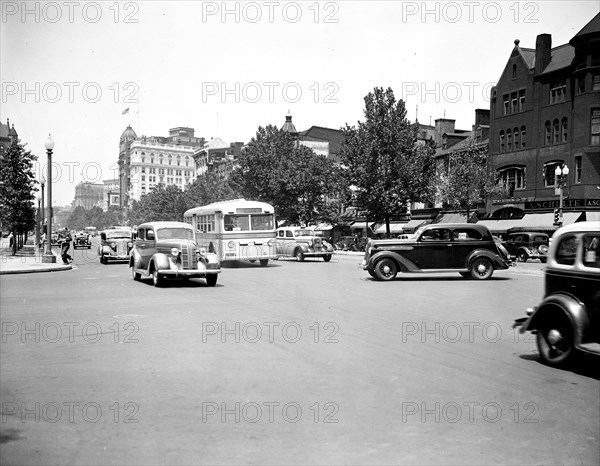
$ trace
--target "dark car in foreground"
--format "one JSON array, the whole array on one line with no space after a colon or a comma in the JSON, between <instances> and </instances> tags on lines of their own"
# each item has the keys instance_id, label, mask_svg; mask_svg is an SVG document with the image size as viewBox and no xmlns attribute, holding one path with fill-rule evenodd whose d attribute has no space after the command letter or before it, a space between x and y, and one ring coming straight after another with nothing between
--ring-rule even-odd
<instances>
[{"instance_id":1,"label":"dark car in foreground","mask_svg":"<svg viewBox=\"0 0 600 466\"><path fill-rule=\"evenodd\" d=\"M579 222L561 228L554 233L547 259L545 271L545 283L544 298L536 308L527 310L527 316L515 320L514 327L520 327L520 333L529 331L536 335L537 346L542 362L552 366L567 365L580 351L600 355L600 225L598 221Z\"/></svg>"},{"instance_id":2,"label":"dark car in foreground","mask_svg":"<svg viewBox=\"0 0 600 466\"><path fill-rule=\"evenodd\" d=\"M134 281L138 281L143 277L151 277L155 286L161 286L165 279L177 279L204 278L209 286L215 286L221 269L217 254L205 252L204 248L199 248L196 242L193 228L190 224L179 222L152 222L138 225L137 234L129 263Z\"/></svg>"},{"instance_id":3,"label":"dark car in foreground","mask_svg":"<svg viewBox=\"0 0 600 466\"><path fill-rule=\"evenodd\" d=\"M529 259L539 259L542 263L546 262L546 258L549 247L549 237L546 233L530 232L513 232L508 234L506 241L504 245L511 256L516 258L519 262L525 262Z\"/></svg>"},{"instance_id":4,"label":"dark car in foreground","mask_svg":"<svg viewBox=\"0 0 600 466\"><path fill-rule=\"evenodd\" d=\"M486 227L475 224L436 224L422 227L413 235L407 239L370 240L367 245L362 266L372 277L382 281L394 280L398 272L420 273L429 272L458 272L464 277L469 277L480 280L489 279L495 270L507 269L514 264L503 247L495 242L490 232Z\"/></svg>"}]
</instances>

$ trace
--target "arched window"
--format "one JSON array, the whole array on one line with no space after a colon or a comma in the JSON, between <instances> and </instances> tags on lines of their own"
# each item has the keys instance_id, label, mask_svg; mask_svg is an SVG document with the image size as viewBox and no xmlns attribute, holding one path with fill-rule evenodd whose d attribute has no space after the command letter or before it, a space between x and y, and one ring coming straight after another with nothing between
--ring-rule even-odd
<instances>
[{"instance_id":1,"label":"arched window","mask_svg":"<svg viewBox=\"0 0 600 466\"><path fill-rule=\"evenodd\" d=\"M185 161L186 166L189 166L189 158L190 157L186 156Z\"/></svg>"},{"instance_id":2,"label":"arched window","mask_svg":"<svg viewBox=\"0 0 600 466\"><path fill-rule=\"evenodd\" d=\"M507 150L510 151L512 150L512 133L510 129L508 129L506 134L507 138Z\"/></svg>"},{"instance_id":3,"label":"arched window","mask_svg":"<svg viewBox=\"0 0 600 466\"><path fill-rule=\"evenodd\" d=\"M501 130L499 135L500 151L500 152L504 152L505 150L505 134L503 130Z\"/></svg>"},{"instance_id":4,"label":"arched window","mask_svg":"<svg viewBox=\"0 0 600 466\"><path fill-rule=\"evenodd\" d=\"M181 156L177 156L176 160L177 166L180 166L181 162Z\"/></svg>"},{"instance_id":5,"label":"arched window","mask_svg":"<svg viewBox=\"0 0 600 466\"><path fill-rule=\"evenodd\" d=\"M172 165L172 156L170 153L168 156L168 164L171 165Z\"/></svg>"},{"instance_id":6,"label":"arched window","mask_svg":"<svg viewBox=\"0 0 600 466\"><path fill-rule=\"evenodd\" d=\"M159 163L162 164L163 164L163 155L161 155L163 154L159 155Z\"/></svg>"},{"instance_id":7,"label":"arched window","mask_svg":"<svg viewBox=\"0 0 600 466\"><path fill-rule=\"evenodd\" d=\"M515 151L519 149L520 137L519 130L516 126L513 131L514 147Z\"/></svg>"},{"instance_id":8,"label":"arched window","mask_svg":"<svg viewBox=\"0 0 600 466\"><path fill-rule=\"evenodd\" d=\"M497 171L498 177L498 185L505 185L509 190L511 197L514 190L521 190L525 189L525 166L510 166L508 167L503 167Z\"/></svg>"},{"instance_id":9,"label":"arched window","mask_svg":"<svg viewBox=\"0 0 600 466\"><path fill-rule=\"evenodd\" d=\"M563 161L552 161L544 164L544 171L543 171L545 187L554 187L556 183L555 176L555 171L557 167L562 167L564 163Z\"/></svg>"},{"instance_id":10,"label":"arched window","mask_svg":"<svg viewBox=\"0 0 600 466\"><path fill-rule=\"evenodd\" d=\"M522 125L520 133L521 137L521 148L525 148L526 146L526 127Z\"/></svg>"},{"instance_id":11,"label":"arched window","mask_svg":"<svg viewBox=\"0 0 600 466\"><path fill-rule=\"evenodd\" d=\"M551 143L551 125L550 121L546 121L545 126L545 143L546 145L550 145Z\"/></svg>"},{"instance_id":12,"label":"arched window","mask_svg":"<svg viewBox=\"0 0 600 466\"><path fill-rule=\"evenodd\" d=\"M555 144L559 143L559 123L558 119L554 119L556 120L553 120L553 143Z\"/></svg>"},{"instance_id":13,"label":"arched window","mask_svg":"<svg viewBox=\"0 0 600 466\"><path fill-rule=\"evenodd\" d=\"M568 121L566 117L563 117L561 121L561 142L566 143L568 138Z\"/></svg>"}]
</instances>

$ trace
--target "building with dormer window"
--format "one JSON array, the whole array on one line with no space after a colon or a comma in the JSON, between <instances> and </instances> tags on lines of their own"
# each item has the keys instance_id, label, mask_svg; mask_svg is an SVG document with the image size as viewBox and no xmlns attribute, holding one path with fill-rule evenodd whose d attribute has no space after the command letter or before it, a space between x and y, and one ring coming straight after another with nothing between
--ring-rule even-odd
<instances>
[{"instance_id":1,"label":"building with dormer window","mask_svg":"<svg viewBox=\"0 0 600 466\"><path fill-rule=\"evenodd\" d=\"M564 192L564 211L583 214L572 219L597 219L600 211L600 14L598 14L566 44L553 47L550 33L537 35L535 48L522 48L519 40L515 40L513 49L496 86L492 89L491 102L489 168L509 187L512 194L508 199L488 201L486 208L488 216L508 206L521 210L524 215L528 213L546 213L545 222L552 226L554 209L559 208L559 196L555 174L556 167L568 166L569 171Z\"/></svg>"}]
</instances>

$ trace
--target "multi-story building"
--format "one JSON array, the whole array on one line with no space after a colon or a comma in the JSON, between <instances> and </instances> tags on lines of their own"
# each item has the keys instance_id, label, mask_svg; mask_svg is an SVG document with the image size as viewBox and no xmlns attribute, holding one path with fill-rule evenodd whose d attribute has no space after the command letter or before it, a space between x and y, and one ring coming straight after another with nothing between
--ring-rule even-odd
<instances>
[{"instance_id":1,"label":"multi-story building","mask_svg":"<svg viewBox=\"0 0 600 466\"><path fill-rule=\"evenodd\" d=\"M18 135L14 127L14 123L11 128L11 126L8 118L6 126L0 122L0 153L7 152L12 142L18 139Z\"/></svg>"},{"instance_id":2,"label":"multi-story building","mask_svg":"<svg viewBox=\"0 0 600 466\"><path fill-rule=\"evenodd\" d=\"M103 208L104 196L104 184L98 184L87 182L80 182L75 188L75 197L72 203L72 208L78 207L82 207L87 210L88 210L94 207L98 207Z\"/></svg>"},{"instance_id":3,"label":"multi-story building","mask_svg":"<svg viewBox=\"0 0 600 466\"><path fill-rule=\"evenodd\" d=\"M202 147L206 144L204 138L194 137L194 128L180 127L170 129L168 137L147 136L138 137L129 125L121 136L120 143L119 168L120 207L128 206L132 200L139 200L143 195L149 193L157 184L174 185L184 191L188 184L193 183L196 177L196 167L194 159L194 154L198 147Z\"/></svg>"},{"instance_id":4,"label":"multi-story building","mask_svg":"<svg viewBox=\"0 0 600 466\"><path fill-rule=\"evenodd\" d=\"M567 222L599 217L600 207L600 14L598 14L566 44L553 47L550 34L541 34L537 36L535 49L521 47L519 40L515 40L513 49L497 84L492 90L490 109L491 114L489 168L510 188L510 198L487 201L486 214L496 217L508 207L524 216L531 213L544 214L534 216L539 224L530 226L551 227L554 222L554 209L559 208L560 198L559 180L555 176L556 169L570 168L563 189L565 215L570 212Z\"/></svg>"}]
</instances>

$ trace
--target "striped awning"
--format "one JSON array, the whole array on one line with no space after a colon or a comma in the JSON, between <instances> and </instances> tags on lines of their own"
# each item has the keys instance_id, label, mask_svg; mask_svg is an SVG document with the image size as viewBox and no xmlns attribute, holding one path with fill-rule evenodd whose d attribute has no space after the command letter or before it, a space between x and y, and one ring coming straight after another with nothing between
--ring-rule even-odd
<instances>
[{"instance_id":1,"label":"striped awning","mask_svg":"<svg viewBox=\"0 0 600 466\"><path fill-rule=\"evenodd\" d=\"M350 226L351 229L364 229L371 228L373 224L374 223L360 222L353 222Z\"/></svg>"},{"instance_id":2,"label":"striped awning","mask_svg":"<svg viewBox=\"0 0 600 466\"><path fill-rule=\"evenodd\" d=\"M403 230L403 226L408 224L406 223L408 222L390 222L390 232L393 233L401 233ZM374 233L379 234L387 233L386 226L385 222L384 224L379 225L374 231Z\"/></svg>"},{"instance_id":3,"label":"striped awning","mask_svg":"<svg viewBox=\"0 0 600 466\"><path fill-rule=\"evenodd\" d=\"M554 225L554 213L532 213L526 215L520 219L495 219L497 220L487 219L478 221L477 224L485 226L494 234L505 234L508 230L519 231L525 231L529 230L538 231L547 231L551 232L559 228ZM576 222L582 216L582 212L563 212L563 225L568 225Z\"/></svg>"}]
</instances>

